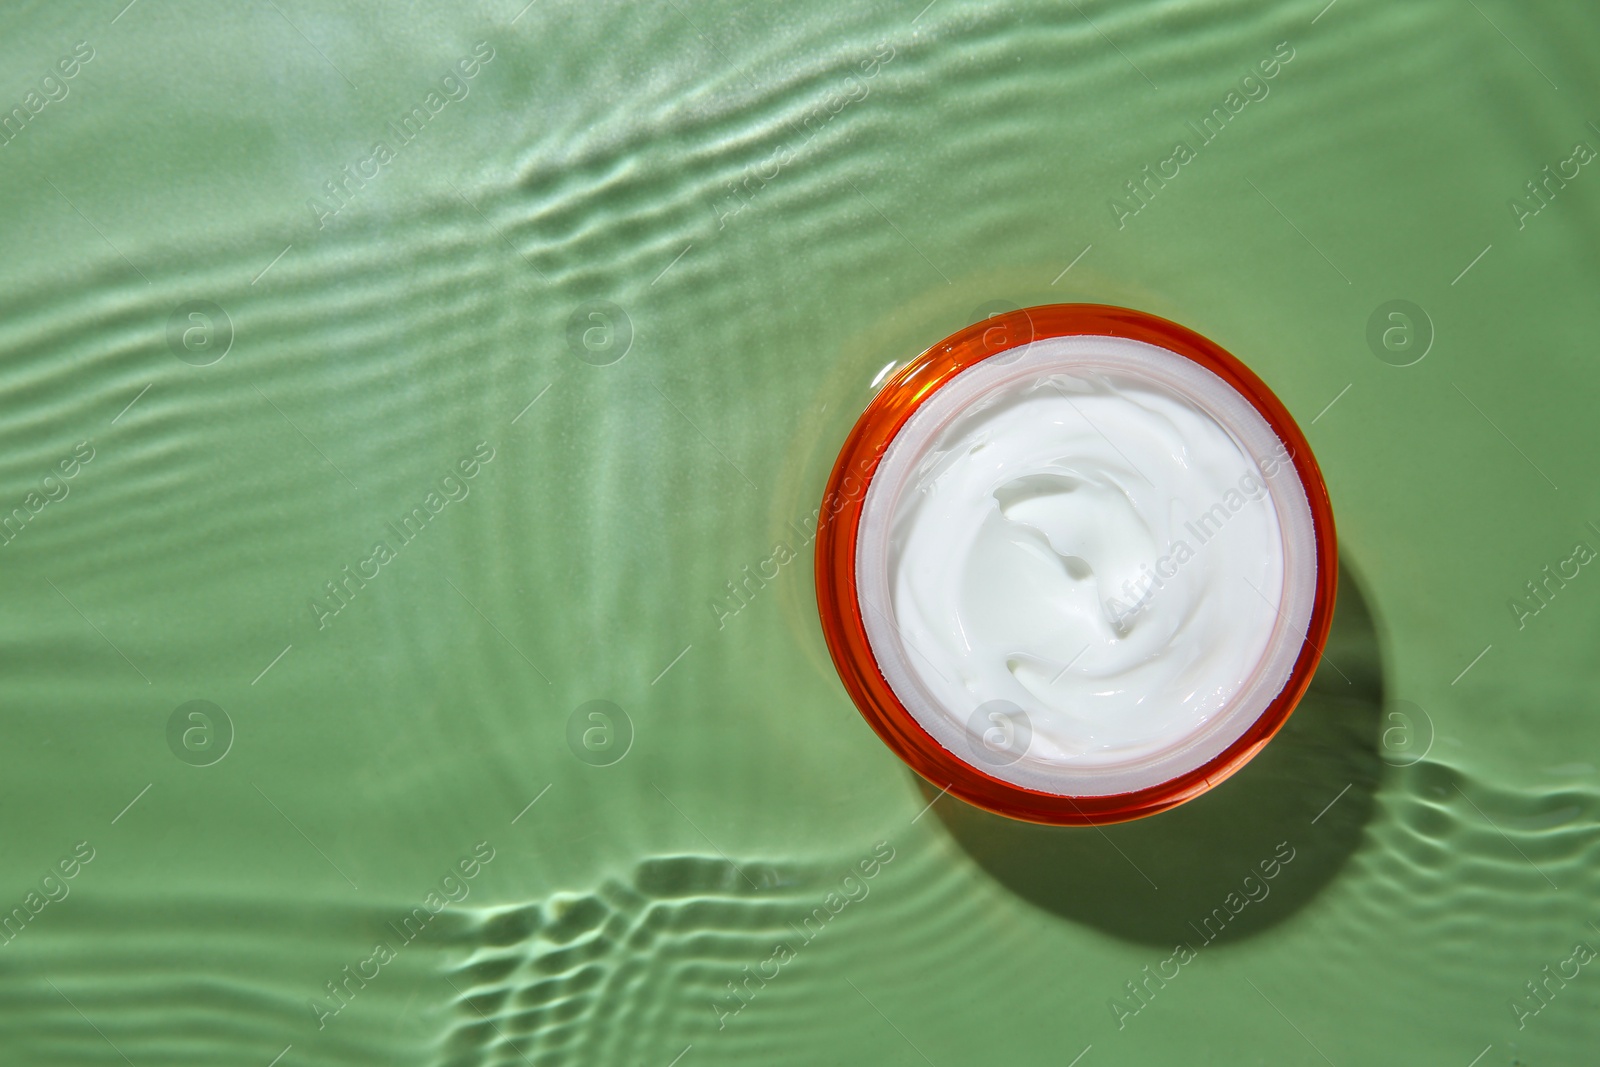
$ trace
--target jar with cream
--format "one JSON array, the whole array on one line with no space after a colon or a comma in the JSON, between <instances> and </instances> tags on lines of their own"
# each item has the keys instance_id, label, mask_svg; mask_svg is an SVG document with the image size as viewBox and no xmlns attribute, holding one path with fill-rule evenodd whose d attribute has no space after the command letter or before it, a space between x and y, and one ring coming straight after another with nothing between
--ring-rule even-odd
<instances>
[{"instance_id":1,"label":"jar with cream","mask_svg":"<svg viewBox=\"0 0 1600 1067\"><path fill-rule=\"evenodd\" d=\"M817 587L825 634L841 677L868 721L897 753L936 787L1006 815L1054 824L1111 822L1153 813L1197 795L1240 767L1280 727L1311 678L1331 616L1336 568L1331 510L1310 450L1283 406L1241 363L1201 336L1150 315L1095 305L1059 305L1020 311L1004 331L981 323L938 344L888 379L839 455L833 481L869 469L866 491L857 486L818 538ZM829 484L830 500L846 496L844 485Z\"/></svg>"}]
</instances>

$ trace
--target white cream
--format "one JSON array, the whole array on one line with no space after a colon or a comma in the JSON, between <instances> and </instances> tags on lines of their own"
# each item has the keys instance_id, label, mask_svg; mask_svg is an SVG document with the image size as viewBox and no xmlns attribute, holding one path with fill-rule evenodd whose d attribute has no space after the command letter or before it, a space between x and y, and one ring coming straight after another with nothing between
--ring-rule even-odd
<instances>
[{"instance_id":1,"label":"white cream","mask_svg":"<svg viewBox=\"0 0 1600 1067\"><path fill-rule=\"evenodd\" d=\"M1306 496L1275 434L1255 409L1220 378L1171 351L1108 336L1043 340L971 367L932 396L893 440L867 494L858 546L858 591L875 657L901 702L943 746L992 774L1034 789L1070 795L1104 795L1152 785L1207 762L1243 733L1284 685L1305 635L1315 583L1315 548Z\"/></svg>"}]
</instances>

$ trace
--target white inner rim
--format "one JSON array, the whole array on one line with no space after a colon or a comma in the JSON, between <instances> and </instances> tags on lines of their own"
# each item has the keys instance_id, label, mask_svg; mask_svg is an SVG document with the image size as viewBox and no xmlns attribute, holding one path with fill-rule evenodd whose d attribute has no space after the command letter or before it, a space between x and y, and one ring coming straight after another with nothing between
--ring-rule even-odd
<instances>
[{"instance_id":1,"label":"white inner rim","mask_svg":"<svg viewBox=\"0 0 1600 1067\"><path fill-rule=\"evenodd\" d=\"M1256 669L1227 706L1202 727L1154 754L1110 765L1073 767L1021 757L1009 765L989 766L969 758L975 739L967 722L972 708L944 708L922 680L896 625L890 586L890 531L905 492L932 447L960 415L1008 386L1054 373L1110 372L1145 379L1188 400L1229 432L1246 457L1258 465L1283 456L1285 446L1255 407L1217 375L1171 350L1132 340L1102 336L1073 336L1035 341L969 367L930 396L890 443L869 487L856 542L857 594L869 643L885 680L916 721L956 759L1012 784L1060 796L1107 796L1152 787L1207 764L1242 736L1287 684L1307 634L1317 585L1317 550L1309 502L1297 473L1265 479L1282 533L1285 570L1277 622Z\"/></svg>"}]
</instances>

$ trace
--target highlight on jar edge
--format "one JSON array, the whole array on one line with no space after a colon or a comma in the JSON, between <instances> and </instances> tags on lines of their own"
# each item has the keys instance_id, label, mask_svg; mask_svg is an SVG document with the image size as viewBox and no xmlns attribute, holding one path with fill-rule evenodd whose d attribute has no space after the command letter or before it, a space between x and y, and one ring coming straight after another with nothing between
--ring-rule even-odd
<instances>
[{"instance_id":1,"label":"highlight on jar edge","mask_svg":"<svg viewBox=\"0 0 1600 1067\"><path fill-rule=\"evenodd\" d=\"M882 740L922 778L970 803L1013 818L1067 826L1110 823L1151 815L1196 797L1242 767L1281 727L1310 683L1331 623L1337 572L1333 511L1309 445L1283 405L1243 363L1203 336L1152 314L1103 305L1077 304L1025 308L969 326L923 352L885 381L845 441L829 479L816 558L818 607L831 656L853 701Z\"/></svg>"}]
</instances>

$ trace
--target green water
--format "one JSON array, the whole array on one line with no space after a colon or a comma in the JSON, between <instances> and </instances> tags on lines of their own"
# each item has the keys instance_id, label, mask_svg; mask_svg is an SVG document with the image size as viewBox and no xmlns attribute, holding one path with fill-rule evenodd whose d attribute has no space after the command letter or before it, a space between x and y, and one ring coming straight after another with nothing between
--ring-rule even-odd
<instances>
[{"instance_id":1,"label":"green water","mask_svg":"<svg viewBox=\"0 0 1600 1067\"><path fill-rule=\"evenodd\" d=\"M1600 146L1599 14L1581 4L1473 2L1126 3L609 4L356 5L99 0L7 6L0 105L19 108L0 151L0 473L3 684L0 1061L23 1064L248 1065L713 1064L1572 1064L1593 1061L1600 976L1573 948L1600 945L1595 692L1600 586L1574 545L1600 546L1594 464L1600 178L1573 145ZM1289 728L1240 776L1188 807L1126 827L1061 832L1000 822L922 788L862 723L832 672L816 622L803 524L875 374L996 306L1079 300L1138 306L1207 333L1253 366L1306 427L1333 494L1346 573L1329 661ZM724 585L766 566L780 542L799 553L734 613ZM1545 204L1523 189L1551 166Z\"/></svg>"}]
</instances>

